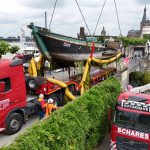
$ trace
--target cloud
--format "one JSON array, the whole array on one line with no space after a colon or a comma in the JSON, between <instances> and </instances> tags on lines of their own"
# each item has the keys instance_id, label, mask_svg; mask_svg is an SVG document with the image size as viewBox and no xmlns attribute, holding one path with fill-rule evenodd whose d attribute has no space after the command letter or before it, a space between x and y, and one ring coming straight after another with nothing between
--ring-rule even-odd
<instances>
[{"instance_id":1,"label":"cloud","mask_svg":"<svg viewBox=\"0 0 150 150\"><path fill-rule=\"evenodd\" d=\"M15 17L14 19L13 15L10 15L9 13L9 15L5 13L6 14L0 14L0 23L1 25L5 24L3 25L8 24L14 24L19 21L19 19ZM6 16L7 16L7 17L6 18Z\"/></svg>"},{"instance_id":2,"label":"cloud","mask_svg":"<svg viewBox=\"0 0 150 150\"><path fill-rule=\"evenodd\" d=\"M38 8L44 8L42 9L46 8L50 8L54 7L55 0L36 0L38 1L32 0L17 0L18 4L19 4L25 7ZM57 7L62 7L64 4L65 0L57 0Z\"/></svg>"},{"instance_id":3,"label":"cloud","mask_svg":"<svg viewBox=\"0 0 150 150\"><path fill-rule=\"evenodd\" d=\"M27 30L27 34L31 32L30 30L25 27L31 22L34 22L36 25L44 27L44 16L45 10L47 13L47 17L48 27L51 18L55 0L36 0L38 1L32 0L6 0L1 2L0 9L0 21L3 31L2 29L0 35L4 35L7 33L13 35L20 34L20 28L22 27ZM52 31L65 35L76 36L79 31L80 26L84 26L87 33L87 30L85 24L78 8L74 0L58 0L57 5L51 26ZM117 3L118 12L121 28L124 36L127 34L128 30L134 29L136 30L140 28L140 23L142 19L144 7L146 2L147 6L147 17L149 17L150 7L150 0L118 0ZM118 23L117 20L114 2L114 0L107 1L102 14L97 30L96 34L99 36L104 25L108 34L109 31L109 35L119 35ZM93 30L94 31L100 11L101 11L104 0L78 0L78 2L92 34ZM14 32L8 32L14 30L12 29L15 28Z\"/></svg>"},{"instance_id":4,"label":"cloud","mask_svg":"<svg viewBox=\"0 0 150 150\"><path fill-rule=\"evenodd\" d=\"M143 5L150 4L150 0L135 0L140 4L145 4Z\"/></svg>"}]
</instances>

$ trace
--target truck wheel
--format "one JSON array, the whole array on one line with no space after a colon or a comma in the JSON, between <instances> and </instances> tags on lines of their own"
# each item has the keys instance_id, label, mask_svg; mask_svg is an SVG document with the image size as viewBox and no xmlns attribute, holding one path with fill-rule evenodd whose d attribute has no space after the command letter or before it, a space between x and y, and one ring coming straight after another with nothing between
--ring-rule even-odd
<instances>
[{"instance_id":1,"label":"truck wheel","mask_svg":"<svg viewBox=\"0 0 150 150\"><path fill-rule=\"evenodd\" d=\"M33 78L29 78L27 81L27 89L34 90L36 90L39 86L39 85L37 80Z\"/></svg>"},{"instance_id":2,"label":"truck wheel","mask_svg":"<svg viewBox=\"0 0 150 150\"><path fill-rule=\"evenodd\" d=\"M23 118L21 114L16 113L12 113L7 119L6 124L6 132L5 130L6 134L12 135L11 134L17 133L21 128L23 124Z\"/></svg>"},{"instance_id":3,"label":"truck wheel","mask_svg":"<svg viewBox=\"0 0 150 150\"><path fill-rule=\"evenodd\" d=\"M59 97L58 96L54 96L53 99L56 106L60 106L59 102L60 103L59 101Z\"/></svg>"}]
</instances>

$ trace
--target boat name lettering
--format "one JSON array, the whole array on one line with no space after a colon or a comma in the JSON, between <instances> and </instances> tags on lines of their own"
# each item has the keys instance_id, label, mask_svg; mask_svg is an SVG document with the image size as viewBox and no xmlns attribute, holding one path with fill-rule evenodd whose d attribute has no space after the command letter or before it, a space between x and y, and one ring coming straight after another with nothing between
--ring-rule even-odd
<instances>
[{"instance_id":1,"label":"boat name lettering","mask_svg":"<svg viewBox=\"0 0 150 150\"><path fill-rule=\"evenodd\" d=\"M64 42L63 46L67 47L71 47L71 44L66 42Z\"/></svg>"}]
</instances>

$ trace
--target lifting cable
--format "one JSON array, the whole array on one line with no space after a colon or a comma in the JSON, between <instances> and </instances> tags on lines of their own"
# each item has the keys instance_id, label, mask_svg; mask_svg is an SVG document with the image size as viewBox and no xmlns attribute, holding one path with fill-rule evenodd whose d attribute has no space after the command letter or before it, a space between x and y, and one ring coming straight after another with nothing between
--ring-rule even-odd
<instances>
[{"instance_id":1,"label":"lifting cable","mask_svg":"<svg viewBox=\"0 0 150 150\"><path fill-rule=\"evenodd\" d=\"M107 0L104 0L104 2L99 16L96 26L94 30L93 34L94 36L98 25L103 11L106 1Z\"/></svg>"},{"instance_id":2,"label":"lifting cable","mask_svg":"<svg viewBox=\"0 0 150 150\"><path fill-rule=\"evenodd\" d=\"M114 0L116 12L118 24L120 33L121 38L122 36L120 24L118 13L116 2L116 0Z\"/></svg>"},{"instance_id":3,"label":"lifting cable","mask_svg":"<svg viewBox=\"0 0 150 150\"><path fill-rule=\"evenodd\" d=\"M75 0L81 14L85 24L91 37L92 37L91 33L88 26L84 16L80 7L77 1L78 0Z\"/></svg>"},{"instance_id":4,"label":"lifting cable","mask_svg":"<svg viewBox=\"0 0 150 150\"><path fill-rule=\"evenodd\" d=\"M54 14L57 2L57 0L56 0L54 4L54 7L51 18L49 28L50 29L52 21Z\"/></svg>"}]
</instances>

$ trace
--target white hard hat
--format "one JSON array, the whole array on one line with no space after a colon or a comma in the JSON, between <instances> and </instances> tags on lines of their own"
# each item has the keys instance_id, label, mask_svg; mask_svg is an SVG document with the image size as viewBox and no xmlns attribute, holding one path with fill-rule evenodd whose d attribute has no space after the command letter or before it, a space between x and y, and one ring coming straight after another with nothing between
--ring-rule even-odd
<instances>
[{"instance_id":1,"label":"white hard hat","mask_svg":"<svg viewBox=\"0 0 150 150\"><path fill-rule=\"evenodd\" d=\"M45 95L41 94L40 93L39 98L44 98L44 96Z\"/></svg>"},{"instance_id":2,"label":"white hard hat","mask_svg":"<svg viewBox=\"0 0 150 150\"><path fill-rule=\"evenodd\" d=\"M53 103L53 99L49 98L48 101L48 103Z\"/></svg>"}]
</instances>

